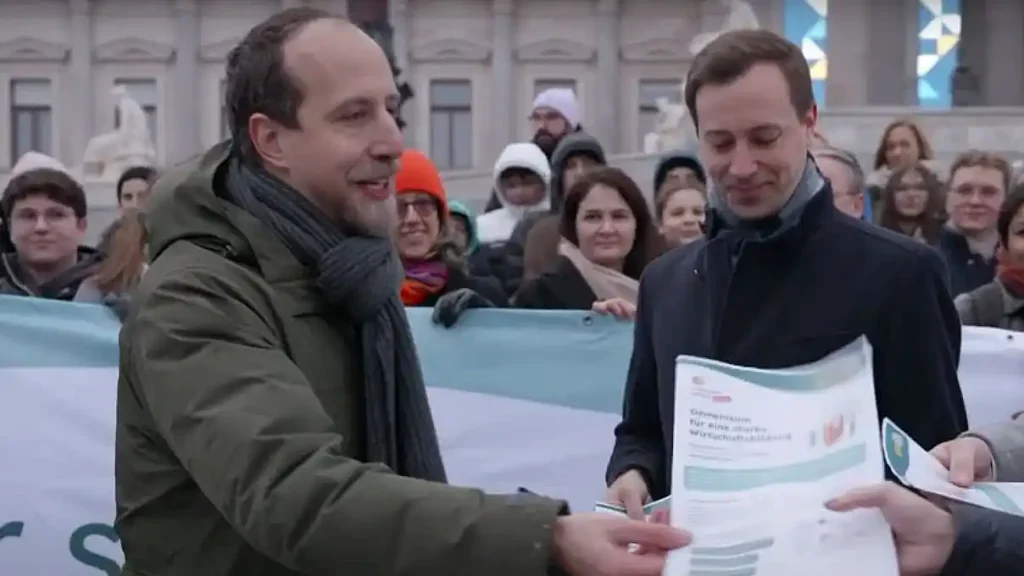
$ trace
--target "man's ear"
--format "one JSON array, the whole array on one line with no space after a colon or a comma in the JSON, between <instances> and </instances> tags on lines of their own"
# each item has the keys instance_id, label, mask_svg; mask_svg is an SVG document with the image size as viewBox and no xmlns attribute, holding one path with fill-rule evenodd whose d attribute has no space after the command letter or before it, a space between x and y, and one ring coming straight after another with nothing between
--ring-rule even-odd
<instances>
[{"instance_id":1,"label":"man's ear","mask_svg":"<svg viewBox=\"0 0 1024 576\"><path fill-rule=\"evenodd\" d=\"M277 122L263 114L258 113L251 116L248 123L249 138L256 153L261 161L270 167L280 170L286 170L288 166L280 140L281 129Z\"/></svg>"}]
</instances>

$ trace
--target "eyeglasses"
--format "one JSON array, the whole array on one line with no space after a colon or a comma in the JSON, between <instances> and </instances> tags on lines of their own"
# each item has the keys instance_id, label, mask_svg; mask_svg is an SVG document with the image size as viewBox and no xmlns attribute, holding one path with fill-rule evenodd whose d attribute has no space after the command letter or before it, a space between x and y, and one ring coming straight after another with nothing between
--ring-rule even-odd
<instances>
[{"instance_id":1,"label":"eyeglasses","mask_svg":"<svg viewBox=\"0 0 1024 576\"><path fill-rule=\"evenodd\" d=\"M438 207L437 202L431 198L414 196L405 198L399 196L396 201L396 205L398 216L402 217L406 215L411 206L415 213L421 217L428 217L437 213Z\"/></svg>"}]
</instances>

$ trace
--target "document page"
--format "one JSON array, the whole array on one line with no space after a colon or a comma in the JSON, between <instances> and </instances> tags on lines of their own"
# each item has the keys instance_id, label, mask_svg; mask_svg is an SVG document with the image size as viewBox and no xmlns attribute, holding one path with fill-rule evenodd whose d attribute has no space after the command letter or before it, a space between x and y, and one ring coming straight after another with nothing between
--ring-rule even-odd
<instances>
[{"instance_id":1,"label":"document page","mask_svg":"<svg viewBox=\"0 0 1024 576\"><path fill-rule=\"evenodd\" d=\"M901 482L916 489L950 499L1018 516L1024 516L1024 483L1010 482L977 482L967 489L951 484L948 479L949 472L938 460L926 451L888 418L882 423L883 447L886 463Z\"/></svg>"},{"instance_id":2,"label":"document page","mask_svg":"<svg viewBox=\"0 0 1024 576\"><path fill-rule=\"evenodd\" d=\"M824 502L850 489L883 481L884 475L869 345L863 337L814 364L782 370L751 369L695 357L677 358L672 476L671 523L694 533L692 546L670 553L664 576L898 576L897 562L890 529L877 509L841 514L825 510Z\"/></svg>"}]
</instances>

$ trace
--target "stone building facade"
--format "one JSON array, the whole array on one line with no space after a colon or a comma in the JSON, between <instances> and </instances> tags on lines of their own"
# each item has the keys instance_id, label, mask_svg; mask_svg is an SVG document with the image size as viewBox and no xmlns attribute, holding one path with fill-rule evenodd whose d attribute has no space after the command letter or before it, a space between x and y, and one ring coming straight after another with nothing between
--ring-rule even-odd
<instances>
[{"instance_id":1,"label":"stone building facade","mask_svg":"<svg viewBox=\"0 0 1024 576\"><path fill-rule=\"evenodd\" d=\"M251 26L280 8L303 3L324 7L392 30L386 41L416 94L403 110L409 143L429 153L442 169L456 171L487 167L506 142L529 137L526 117L535 92L549 86L572 86L580 98L583 125L616 154L636 153L656 114L653 103L658 96L678 97L678 86L693 56L689 45L697 35L720 29L737 3L751 7L759 25L796 38L810 58L816 46L823 51L814 64L828 114L851 114L870 106L917 106L922 6L940 0L840 0L761 0L369 0L38 0L0 3L0 107L11 111L0 115L0 174L26 149L38 149L76 165L90 137L114 128L116 121L111 89L121 83L147 112L160 165L168 165L188 157L226 136L221 107L224 59L228 51ZM956 29L959 58L980 76L979 104L1024 107L1024 44L1018 31L1024 28L1024 3L995 0L963 0L962 33ZM822 14L824 25L809 21L804 32L794 32L797 4Z\"/></svg>"}]
</instances>

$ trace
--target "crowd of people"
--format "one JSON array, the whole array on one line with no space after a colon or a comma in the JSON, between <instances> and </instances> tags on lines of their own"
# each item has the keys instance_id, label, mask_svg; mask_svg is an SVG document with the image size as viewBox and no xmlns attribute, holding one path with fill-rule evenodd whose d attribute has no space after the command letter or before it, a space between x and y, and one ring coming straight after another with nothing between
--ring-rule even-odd
<instances>
[{"instance_id":1,"label":"crowd of people","mask_svg":"<svg viewBox=\"0 0 1024 576\"><path fill-rule=\"evenodd\" d=\"M281 12L253 29L229 57L226 96L233 138L158 179L152 167L130 168L115 186L121 215L96 248L82 246L87 214L85 190L58 161L32 152L18 162L0 200L4 234L0 294L107 304L123 319L117 441L117 527L126 557L125 574L325 574L347 565L358 574L657 574L666 550L686 545L688 534L637 518L641 503L670 493L675 358L683 353L759 368L783 368L819 359L864 333L872 343L879 411L944 460L962 485L980 478L1018 479L1021 425L995 431L971 431L956 376L962 324L1024 330L1024 185L1007 159L985 151L965 150L946 171L936 166L927 137L911 118L896 119L885 129L869 169L818 131L807 65L798 47L765 30L724 33L694 58L684 99L701 139L694 150L667 155L642 187L610 161L599 142L585 131L573 91L557 88L538 94L530 117L535 137L507 145L495 162L492 199L480 216L447 195L438 169L424 153L403 147L395 117L395 86L385 55L374 42L349 23L310 7ZM450 327L471 308L589 310L636 323L623 412L608 472L608 501L625 505L633 519L570 513L562 502L530 494L496 496L444 485L445 475L403 306L433 306L436 320ZM833 510L879 507L892 525L905 574L1009 574L1024 571L1021 524L996 513L934 504L890 483L855 491L828 504Z\"/></svg>"}]
</instances>

